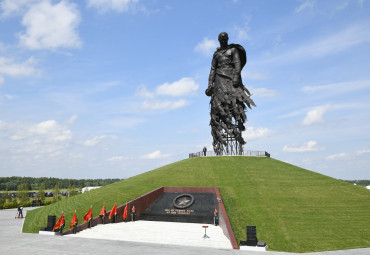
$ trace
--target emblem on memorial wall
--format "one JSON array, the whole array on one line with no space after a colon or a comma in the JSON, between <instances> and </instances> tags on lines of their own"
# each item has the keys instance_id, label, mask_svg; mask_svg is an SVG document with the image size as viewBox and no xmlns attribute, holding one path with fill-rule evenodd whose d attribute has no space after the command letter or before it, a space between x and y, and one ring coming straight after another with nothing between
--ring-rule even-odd
<instances>
[{"instance_id":1,"label":"emblem on memorial wall","mask_svg":"<svg viewBox=\"0 0 370 255\"><path fill-rule=\"evenodd\" d=\"M190 194L181 194L174 198L173 203L174 207L180 209L184 209L190 207L194 202L194 197Z\"/></svg>"}]
</instances>

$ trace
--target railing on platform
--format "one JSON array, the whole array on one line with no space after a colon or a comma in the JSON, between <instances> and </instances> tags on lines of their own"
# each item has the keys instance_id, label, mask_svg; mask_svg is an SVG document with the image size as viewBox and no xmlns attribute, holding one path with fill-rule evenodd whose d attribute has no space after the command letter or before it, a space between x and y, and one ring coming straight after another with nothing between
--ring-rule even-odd
<instances>
[{"instance_id":1,"label":"railing on platform","mask_svg":"<svg viewBox=\"0 0 370 255\"><path fill-rule=\"evenodd\" d=\"M201 152L189 153L189 158L199 157L212 156L236 156L234 155L222 153L216 153L213 151L207 151L205 154L203 151L199 151ZM247 151L243 151L241 155L237 155L240 156L247 156L264 157L270 157L270 155L268 152L264 151L255 151L245 150Z\"/></svg>"}]
</instances>

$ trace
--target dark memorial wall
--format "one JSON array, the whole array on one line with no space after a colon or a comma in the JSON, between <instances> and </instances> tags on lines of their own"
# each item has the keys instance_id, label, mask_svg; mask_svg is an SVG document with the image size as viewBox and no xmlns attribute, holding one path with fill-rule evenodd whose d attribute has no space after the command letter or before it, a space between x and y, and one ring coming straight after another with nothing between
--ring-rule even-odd
<instances>
[{"instance_id":1,"label":"dark memorial wall","mask_svg":"<svg viewBox=\"0 0 370 255\"><path fill-rule=\"evenodd\" d=\"M152 203L144 210L140 217L141 220L160 221L178 222L199 223L213 224L213 214L217 204L217 201L215 193L195 193L173 192L164 192Z\"/></svg>"},{"instance_id":2,"label":"dark memorial wall","mask_svg":"<svg viewBox=\"0 0 370 255\"><path fill-rule=\"evenodd\" d=\"M145 211L147 212L146 217L151 217L162 220L161 216L166 215L172 221L180 221L181 217L186 222L197 221L193 223L213 223L213 213L215 208L217 208L219 215L219 225L222 229L224 233L229 239L234 249L239 249L226 212L219 189L216 187L160 187L151 191L124 204L117 206L118 215L117 222L123 222L123 214L125 206L128 205L128 212L135 205L137 220L142 220L141 214ZM166 213L161 213L157 214L153 211L147 210L150 205L155 206L154 201L164 193L175 193L175 196L167 199L168 208L164 208ZM98 215L92 219L92 227L103 223L100 217ZM88 223L85 222L78 225L77 232L83 231L88 228ZM72 234L72 230L65 228L67 230L63 232L63 235ZM188 194L194 197L194 201L188 196L179 196L179 194ZM173 204L174 198L178 206L176 208ZM106 211L106 217L108 218L110 211ZM113 223L106 219L106 224ZM210 195L210 197L204 199L204 196ZM132 220L129 213L128 220ZM202 219L202 215L204 215L204 222Z\"/></svg>"}]
</instances>

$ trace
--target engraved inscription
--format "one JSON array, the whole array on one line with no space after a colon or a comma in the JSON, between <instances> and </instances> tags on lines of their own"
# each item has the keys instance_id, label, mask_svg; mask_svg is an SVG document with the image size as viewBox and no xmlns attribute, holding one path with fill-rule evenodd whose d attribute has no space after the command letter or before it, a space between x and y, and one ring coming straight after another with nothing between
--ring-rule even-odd
<instances>
[{"instance_id":1,"label":"engraved inscription","mask_svg":"<svg viewBox=\"0 0 370 255\"><path fill-rule=\"evenodd\" d=\"M194 213L195 212L194 210L186 209L187 210L183 209L166 209L164 210L166 214L179 215L190 215Z\"/></svg>"}]
</instances>

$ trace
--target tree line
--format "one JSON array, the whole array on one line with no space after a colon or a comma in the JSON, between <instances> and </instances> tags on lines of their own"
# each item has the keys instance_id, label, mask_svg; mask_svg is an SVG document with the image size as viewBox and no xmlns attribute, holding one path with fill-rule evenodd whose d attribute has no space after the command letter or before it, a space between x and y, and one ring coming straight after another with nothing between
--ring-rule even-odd
<instances>
[{"instance_id":1,"label":"tree line","mask_svg":"<svg viewBox=\"0 0 370 255\"><path fill-rule=\"evenodd\" d=\"M60 189L67 189L72 186L76 187L106 186L105 185L113 183L122 180L120 179L66 179L42 177L20 177L14 176L12 177L0 177L0 191L15 191L19 190L19 185L24 185L23 189L28 190L39 190L42 183L43 184L42 188L47 190L54 189L57 184Z\"/></svg>"},{"instance_id":2,"label":"tree line","mask_svg":"<svg viewBox=\"0 0 370 255\"><path fill-rule=\"evenodd\" d=\"M358 185L362 186L366 186L370 185L370 180L344 180L347 182Z\"/></svg>"}]
</instances>

